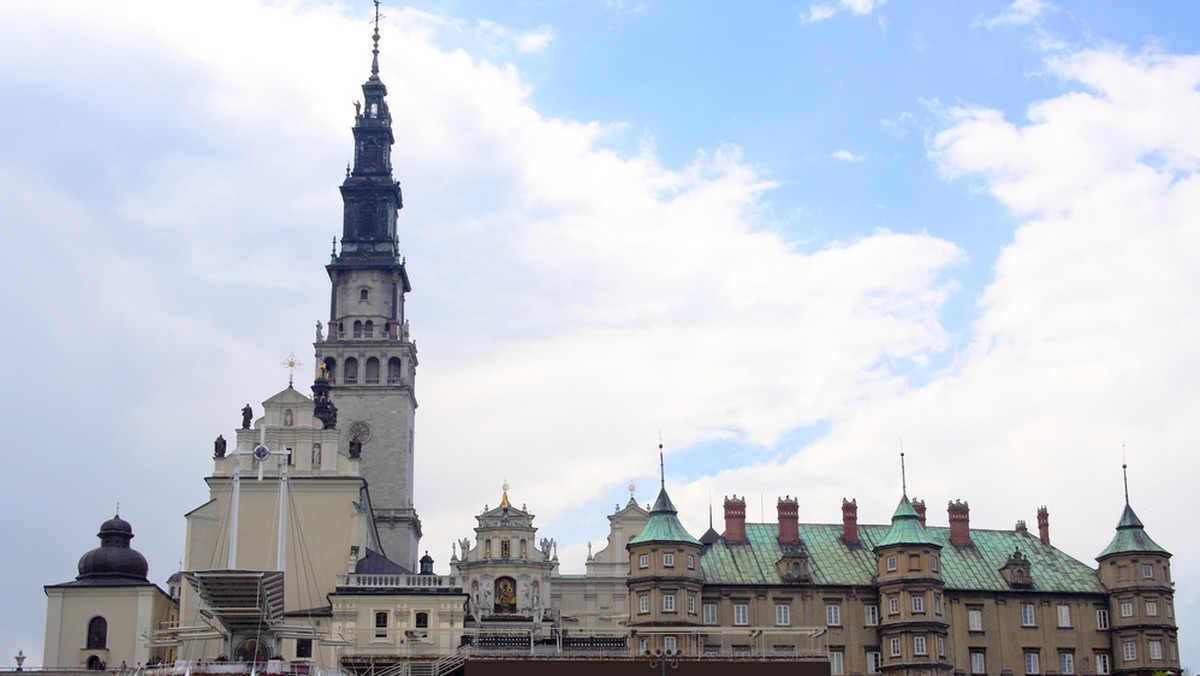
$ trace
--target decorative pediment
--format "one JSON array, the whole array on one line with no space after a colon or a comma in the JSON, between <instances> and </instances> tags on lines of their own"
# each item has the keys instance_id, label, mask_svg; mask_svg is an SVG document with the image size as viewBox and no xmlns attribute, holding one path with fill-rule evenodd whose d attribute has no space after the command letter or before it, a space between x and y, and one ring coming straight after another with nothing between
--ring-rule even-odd
<instances>
[{"instance_id":1,"label":"decorative pediment","mask_svg":"<svg viewBox=\"0 0 1200 676\"><path fill-rule=\"evenodd\" d=\"M810 557L803 543L786 543L781 545L782 549L782 554L776 565L783 581L797 583L809 582L811 580L809 568Z\"/></svg>"},{"instance_id":2,"label":"decorative pediment","mask_svg":"<svg viewBox=\"0 0 1200 676\"><path fill-rule=\"evenodd\" d=\"M1000 571L1011 588L1032 588L1033 582L1031 564L1027 557L1018 550L1014 550L1013 554L1009 556L1005 564Z\"/></svg>"}]
</instances>

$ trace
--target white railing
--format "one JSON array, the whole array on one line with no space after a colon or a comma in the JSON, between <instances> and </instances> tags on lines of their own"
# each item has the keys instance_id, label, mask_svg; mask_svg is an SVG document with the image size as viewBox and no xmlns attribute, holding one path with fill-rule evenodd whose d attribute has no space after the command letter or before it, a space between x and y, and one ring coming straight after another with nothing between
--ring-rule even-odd
<instances>
[{"instance_id":1,"label":"white railing","mask_svg":"<svg viewBox=\"0 0 1200 676\"><path fill-rule=\"evenodd\" d=\"M337 576L337 586L346 588L401 589L432 589L453 590L462 589L458 576L427 575L413 574L350 574Z\"/></svg>"}]
</instances>

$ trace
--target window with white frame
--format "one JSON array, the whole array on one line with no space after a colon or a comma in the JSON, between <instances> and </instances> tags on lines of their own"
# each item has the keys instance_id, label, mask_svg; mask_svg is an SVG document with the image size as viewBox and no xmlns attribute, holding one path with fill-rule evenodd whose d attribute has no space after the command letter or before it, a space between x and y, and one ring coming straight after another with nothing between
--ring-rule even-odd
<instances>
[{"instance_id":1,"label":"window with white frame","mask_svg":"<svg viewBox=\"0 0 1200 676\"><path fill-rule=\"evenodd\" d=\"M890 655L893 657L897 657L901 656L901 639L898 637L894 637L890 639Z\"/></svg>"},{"instance_id":2,"label":"window with white frame","mask_svg":"<svg viewBox=\"0 0 1200 676\"><path fill-rule=\"evenodd\" d=\"M968 631L983 631L982 612L982 608L968 608Z\"/></svg>"},{"instance_id":3,"label":"window with white frame","mask_svg":"<svg viewBox=\"0 0 1200 676\"><path fill-rule=\"evenodd\" d=\"M1143 577L1146 579L1153 579L1154 575L1154 570L1152 564L1143 564L1142 567Z\"/></svg>"},{"instance_id":4,"label":"window with white frame","mask_svg":"<svg viewBox=\"0 0 1200 676\"><path fill-rule=\"evenodd\" d=\"M745 604L734 604L734 624L740 626L748 625L748 606Z\"/></svg>"},{"instance_id":5,"label":"window with white frame","mask_svg":"<svg viewBox=\"0 0 1200 676\"><path fill-rule=\"evenodd\" d=\"M1110 628L1109 615L1109 611L1106 609L1097 609L1097 629L1106 630Z\"/></svg>"},{"instance_id":6,"label":"window with white frame","mask_svg":"<svg viewBox=\"0 0 1200 676\"><path fill-rule=\"evenodd\" d=\"M662 610L665 612L675 612L675 595L672 593L663 594L662 601Z\"/></svg>"},{"instance_id":7,"label":"window with white frame","mask_svg":"<svg viewBox=\"0 0 1200 676\"><path fill-rule=\"evenodd\" d=\"M1137 657L1136 643L1132 641L1127 641L1123 643L1123 658L1125 662L1131 662L1136 661Z\"/></svg>"},{"instance_id":8,"label":"window with white frame","mask_svg":"<svg viewBox=\"0 0 1200 676\"><path fill-rule=\"evenodd\" d=\"M385 611L379 611L375 613L375 639L385 639L388 637L389 613Z\"/></svg>"},{"instance_id":9,"label":"window with white frame","mask_svg":"<svg viewBox=\"0 0 1200 676\"><path fill-rule=\"evenodd\" d=\"M886 571L892 572L897 570L897 560L895 556L887 556L886 559Z\"/></svg>"},{"instance_id":10,"label":"window with white frame","mask_svg":"<svg viewBox=\"0 0 1200 676\"><path fill-rule=\"evenodd\" d=\"M1111 656L1107 653L1099 652L1095 654L1095 660L1097 673L1103 676L1106 675L1111 674Z\"/></svg>"},{"instance_id":11,"label":"window with white frame","mask_svg":"<svg viewBox=\"0 0 1200 676\"><path fill-rule=\"evenodd\" d=\"M713 625L717 624L717 604L703 604L702 611L702 620L705 625Z\"/></svg>"},{"instance_id":12,"label":"window with white frame","mask_svg":"<svg viewBox=\"0 0 1200 676\"><path fill-rule=\"evenodd\" d=\"M866 651L866 666L868 674L878 674L881 670L881 653L878 651Z\"/></svg>"},{"instance_id":13,"label":"window with white frame","mask_svg":"<svg viewBox=\"0 0 1200 676\"><path fill-rule=\"evenodd\" d=\"M1069 651L1063 651L1059 653L1060 661L1060 673L1066 675L1075 674L1074 657L1074 653Z\"/></svg>"},{"instance_id":14,"label":"window with white frame","mask_svg":"<svg viewBox=\"0 0 1200 676\"><path fill-rule=\"evenodd\" d=\"M1150 640L1148 644L1149 656L1151 660L1162 660L1163 654L1161 641L1157 640Z\"/></svg>"},{"instance_id":15,"label":"window with white frame","mask_svg":"<svg viewBox=\"0 0 1200 676\"><path fill-rule=\"evenodd\" d=\"M1071 627L1070 606L1065 604L1059 604L1057 607L1057 627Z\"/></svg>"},{"instance_id":16,"label":"window with white frame","mask_svg":"<svg viewBox=\"0 0 1200 676\"><path fill-rule=\"evenodd\" d=\"M1035 609L1033 604L1029 603L1021 604L1021 620L1022 626L1030 627L1031 626L1035 626Z\"/></svg>"},{"instance_id":17,"label":"window with white frame","mask_svg":"<svg viewBox=\"0 0 1200 676\"><path fill-rule=\"evenodd\" d=\"M1145 608L1146 606L1146 615L1151 617L1158 616L1158 605L1156 601L1146 601Z\"/></svg>"},{"instance_id":18,"label":"window with white frame","mask_svg":"<svg viewBox=\"0 0 1200 676\"><path fill-rule=\"evenodd\" d=\"M971 674L986 674L986 655L984 651L980 650L972 650L970 654Z\"/></svg>"},{"instance_id":19,"label":"window with white frame","mask_svg":"<svg viewBox=\"0 0 1200 676\"><path fill-rule=\"evenodd\" d=\"M841 626L840 615L840 605L836 604L826 604L826 616L827 626Z\"/></svg>"},{"instance_id":20,"label":"window with white frame","mask_svg":"<svg viewBox=\"0 0 1200 676\"><path fill-rule=\"evenodd\" d=\"M1040 673L1040 658L1039 653L1032 651L1028 651L1024 653L1025 661L1025 674L1036 674Z\"/></svg>"},{"instance_id":21,"label":"window with white frame","mask_svg":"<svg viewBox=\"0 0 1200 676\"><path fill-rule=\"evenodd\" d=\"M833 676L839 676L844 673L844 653L842 649L830 649L829 653L830 665L830 674Z\"/></svg>"},{"instance_id":22,"label":"window with white frame","mask_svg":"<svg viewBox=\"0 0 1200 676\"><path fill-rule=\"evenodd\" d=\"M1178 650L1177 645L1175 641L1171 641L1169 645L1170 645L1170 658L1173 662L1178 660Z\"/></svg>"},{"instance_id":23,"label":"window with white frame","mask_svg":"<svg viewBox=\"0 0 1200 676\"><path fill-rule=\"evenodd\" d=\"M695 596L690 593L687 597L688 606L687 610L688 614L694 615L696 612L696 607Z\"/></svg>"},{"instance_id":24,"label":"window with white frame","mask_svg":"<svg viewBox=\"0 0 1200 676\"><path fill-rule=\"evenodd\" d=\"M935 614L939 615L943 615L943 598L942 594L934 592L934 610Z\"/></svg>"},{"instance_id":25,"label":"window with white frame","mask_svg":"<svg viewBox=\"0 0 1200 676\"><path fill-rule=\"evenodd\" d=\"M939 569L938 557L934 556L935 557L931 557L930 564L931 562L931 571L936 573Z\"/></svg>"},{"instance_id":26,"label":"window with white frame","mask_svg":"<svg viewBox=\"0 0 1200 676\"><path fill-rule=\"evenodd\" d=\"M924 613L924 599L923 595L914 595L912 598L912 613Z\"/></svg>"},{"instance_id":27,"label":"window with white frame","mask_svg":"<svg viewBox=\"0 0 1200 676\"><path fill-rule=\"evenodd\" d=\"M863 623L867 626L877 626L879 623L879 609L877 605L866 605L864 608L864 612L865 618Z\"/></svg>"},{"instance_id":28,"label":"window with white frame","mask_svg":"<svg viewBox=\"0 0 1200 676\"><path fill-rule=\"evenodd\" d=\"M641 554L638 560L639 568L649 568L649 554Z\"/></svg>"},{"instance_id":29,"label":"window with white frame","mask_svg":"<svg viewBox=\"0 0 1200 676\"><path fill-rule=\"evenodd\" d=\"M639 652L644 653L648 652L649 642L649 638L644 636L639 638Z\"/></svg>"},{"instance_id":30,"label":"window with white frame","mask_svg":"<svg viewBox=\"0 0 1200 676\"><path fill-rule=\"evenodd\" d=\"M939 657L945 657L945 642L944 637L938 636L936 640L937 642L937 651Z\"/></svg>"},{"instance_id":31,"label":"window with white frame","mask_svg":"<svg viewBox=\"0 0 1200 676\"><path fill-rule=\"evenodd\" d=\"M926 636L913 636L913 642L914 654L919 655L923 655L927 654L926 640Z\"/></svg>"},{"instance_id":32,"label":"window with white frame","mask_svg":"<svg viewBox=\"0 0 1200 676\"><path fill-rule=\"evenodd\" d=\"M1120 611L1122 617L1133 617L1133 604L1130 602L1124 602L1120 604Z\"/></svg>"},{"instance_id":33,"label":"window with white frame","mask_svg":"<svg viewBox=\"0 0 1200 676\"><path fill-rule=\"evenodd\" d=\"M673 653L677 651L677 640L675 635L665 635L663 638L663 646L664 652Z\"/></svg>"},{"instance_id":34,"label":"window with white frame","mask_svg":"<svg viewBox=\"0 0 1200 676\"><path fill-rule=\"evenodd\" d=\"M639 597L639 613L649 613L649 602L650 600L648 595L643 595Z\"/></svg>"},{"instance_id":35,"label":"window with white frame","mask_svg":"<svg viewBox=\"0 0 1200 676\"><path fill-rule=\"evenodd\" d=\"M663 567L674 567L674 553L663 553Z\"/></svg>"},{"instance_id":36,"label":"window with white frame","mask_svg":"<svg viewBox=\"0 0 1200 676\"><path fill-rule=\"evenodd\" d=\"M889 597L889 614L895 615L899 613L899 597Z\"/></svg>"},{"instance_id":37,"label":"window with white frame","mask_svg":"<svg viewBox=\"0 0 1200 676\"><path fill-rule=\"evenodd\" d=\"M695 557L691 554L687 554L687 569L692 570L695 568Z\"/></svg>"},{"instance_id":38,"label":"window with white frame","mask_svg":"<svg viewBox=\"0 0 1200 676\"><path fill-rule=\"evenodd\" d=\"M790 624L790 606L785 604L778 604L775 606L776 614L776 626L786 626Z\"/></svg>"}]
</instances>

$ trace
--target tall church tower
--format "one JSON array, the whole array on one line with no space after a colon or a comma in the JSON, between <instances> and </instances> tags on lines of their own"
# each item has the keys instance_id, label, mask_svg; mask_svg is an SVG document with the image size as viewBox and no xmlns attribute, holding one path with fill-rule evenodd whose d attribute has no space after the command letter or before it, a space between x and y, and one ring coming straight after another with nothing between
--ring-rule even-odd
<instances>
[{"instance_id":1,"label":"tall church tower","mask_svg":"<svg viewBox=\"0 0 1200 676\"><path fill-rule=\"evenodd\" d=\"M404 313L404 300L411 287L399 249L397 214L402 205L401 188L392 176L391 147L394 142L391 116L385 99L387 91L378 74L378 20L376 16L371 77L362 85L364 103L356 103L354 160L340 189L344 201L343 232L340 251L335 247L327 269L331 284L331 303L327 338L318 334L315 346L317 362L326 368L331 385L331 397L338 410L339 446L361 456L361 472L367 482L383 553L392 560L415 572L421 525L413 504L413 460L416 348L410 340Z\"/></svg>"}]
</instances>

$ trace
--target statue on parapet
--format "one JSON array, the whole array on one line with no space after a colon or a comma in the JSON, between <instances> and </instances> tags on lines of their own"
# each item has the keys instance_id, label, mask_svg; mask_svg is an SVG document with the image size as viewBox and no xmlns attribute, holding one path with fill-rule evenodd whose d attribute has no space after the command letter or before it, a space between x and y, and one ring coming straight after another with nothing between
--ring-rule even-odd
<instances>
[{"instance_id":1,"label":"statue on parapet","mask_svg":"<svg viewBox=\"0 0 1200 676\"><path fill-rule=\"evenodd\" d=\"M227 443L223 436L224 435L219 435L214 442L214 458L224 458L226 453Z\"/></svg>"},{"instance_id":2,"label":"statue on parapet","mask_svg":"<svg viewBox=\"0 0 1200 676\"><path fill-rule=\"evenodd\" d=\"M253 412L251 406L247 403L242 410L242 429L250 429L253 416Z\"/></svg>"}]
</instances>

